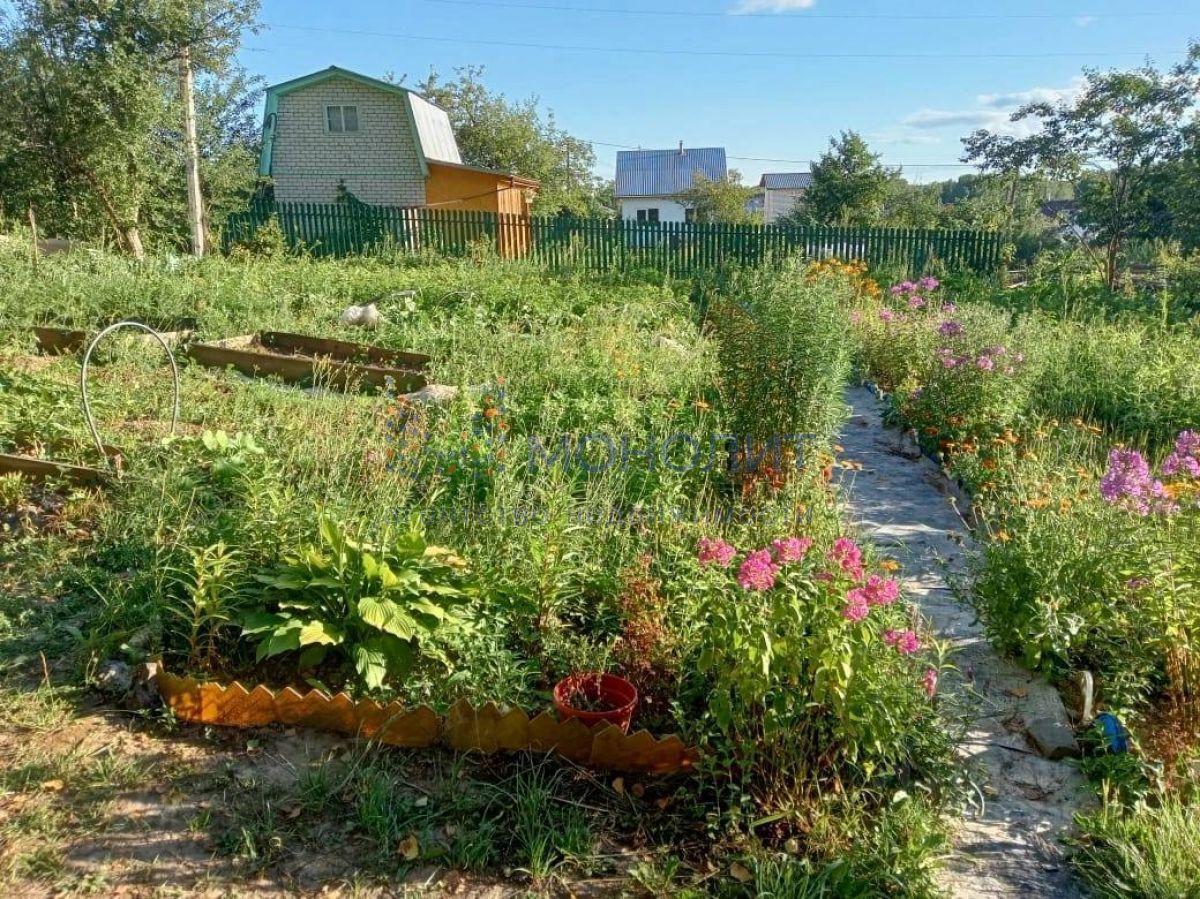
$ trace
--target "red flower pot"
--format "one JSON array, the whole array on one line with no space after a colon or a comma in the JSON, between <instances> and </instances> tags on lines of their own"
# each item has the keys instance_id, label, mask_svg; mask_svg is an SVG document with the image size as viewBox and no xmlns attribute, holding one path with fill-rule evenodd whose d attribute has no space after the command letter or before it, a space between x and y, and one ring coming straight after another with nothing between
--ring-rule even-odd
<instances>
[{"instance_id":1,"label":"red flower pot","mask_svg":"<svg viewBox=\"0 0 1200 899\"><path fill-rule=\"evenodd\" d=\"M581 673L569 676L555 685L553 692L556 709L561 720L576 718L589 726L602 722L612 723L627 733L638 701L638 693L633 684L618 676L605 673ZM586 709L576 707L573 703L585 703L592 708Z\"/></svg>"}]
</instances>

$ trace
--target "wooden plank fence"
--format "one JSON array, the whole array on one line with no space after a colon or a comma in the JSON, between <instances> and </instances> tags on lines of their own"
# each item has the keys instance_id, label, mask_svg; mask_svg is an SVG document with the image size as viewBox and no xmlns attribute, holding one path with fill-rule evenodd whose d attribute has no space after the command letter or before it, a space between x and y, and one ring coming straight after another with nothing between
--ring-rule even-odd
<instances>
[{"instance_id":1,"label":"wooden plank fence","mask_svg":"<svg viewBox=\"0 0 1200 899\"><path fill-rule=\"evenodd\" d=\"M394 250L461 256L485 246L507 257L524 257L556 269L575 268L596 271L625 271L648 268L673 276L687 276L726 264L756 265L768 258L799 252L810 258L860 259L875 265L894 265L919 274L937 262L953 270L996 271L1001 265L1002 234L996 231L861 227L731 225L719 223L638 222L609 219L550 216L525 217L484 212L426 208L381 207L360 205L255 202L245 211L229 215L222 232L225 251L252 240L258 229L276 217L289 245L319 255L342 256Z\"/></svg>"}]
</instances>

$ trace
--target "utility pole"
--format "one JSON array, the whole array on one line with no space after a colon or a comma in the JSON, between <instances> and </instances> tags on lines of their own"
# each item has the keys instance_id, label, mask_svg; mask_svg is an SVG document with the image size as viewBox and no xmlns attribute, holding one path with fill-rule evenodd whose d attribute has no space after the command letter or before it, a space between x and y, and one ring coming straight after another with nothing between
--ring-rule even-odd
<instances>
[{"instance_id":1,"label":"utility pole","mask_svg":"<svg viewBox=\"0 0 1200 899\"><path fill-rule=\"evenodd\" d=\"M180 67L181 97L184 109L185 168L187 184L188 210L191 238L192 254L197 257L203 257L205 250L204 242L203 203L200 186L193 76L190 58L190 47L185 46L180 53Z\"/></svg>"}]
</instances>

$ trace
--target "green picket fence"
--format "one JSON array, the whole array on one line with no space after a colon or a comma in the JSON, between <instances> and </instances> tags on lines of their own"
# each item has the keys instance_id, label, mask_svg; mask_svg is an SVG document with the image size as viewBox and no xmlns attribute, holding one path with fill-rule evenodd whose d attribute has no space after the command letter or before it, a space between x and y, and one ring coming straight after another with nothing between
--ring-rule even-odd
<instances>
[{"instance_id":1,"label":"green picket fence","mask_svg":"<svg viewBox=\"0 0 1200 899\"><path fill-rule=\"evenodd\" d=\"M914 273L924 272L935 260L949 268L991 272L1000 267L1002 236L997 231L843 227L808 227L682 223L646 223L608 219L547 216L529 218L484 212L423 208L379 207L361 205L254 202L246 211L229 215L222 232L225 251L253 239L255 232L275 216L290 246L306 248L315 255L347 256L393 249L453 256L466 254L484 245L505 256L529 258L553 268L580 268L595 271L627 271L646 267L674 276L686 276L730 263L748 265L798 252L815 259L834 257L902 267Z\"/></svg>"}]
</instances>

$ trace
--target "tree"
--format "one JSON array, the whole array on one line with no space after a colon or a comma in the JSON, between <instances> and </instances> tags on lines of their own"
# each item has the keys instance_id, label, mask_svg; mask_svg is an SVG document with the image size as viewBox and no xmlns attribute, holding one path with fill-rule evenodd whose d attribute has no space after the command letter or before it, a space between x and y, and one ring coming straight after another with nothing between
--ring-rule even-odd
<instances>
[{"instance_id":1,"label":"tree","mask_svg":"<svg viewBox=\"0 0 1200 899\"><path fill-rule=\"evenodd\" d=\"M979 161L986 170L1017 178L1034 168L1051 176L1067 179L1079 187L1080 219L1104 248L1102 264L1107 284L1116 287L1118 258L1124 241L1145 229L1150 185L1163 164L1181 155L1188 142L1188 116L1200 86L1200 44L1193 43L1184 61L1163 73L1149 64L1129 72L1085 70L1085 85L1076 99L1056 103L1036 102L1021 107L1011 116L1014 122L1033 120L1041 127L1035 134L1020 138L981 130L964 139L964 161Z\"/></svg>"},{"instance_id":2,"label":"tree","mask_svg":"<svg viewBox=\"0 0 1200 899\"><path fill-rule=\"evenodd\" d=\"M483 68L472 66L455 70L455 79L445 81L434 71L415 89L448 113L464 161L470 164L532 178L541 184L533 209L542 213L565 213L583 216L609 213L612 209L604 206L603 184L594 177L595 156L590 143L572 136L558 127L552 112L542 115L536 96L515 103L503 95L491 92L482 82Z\"/></svg>"},{"instance_id":3,"label":"tree","mask_svg":"<svg viewBox=\"0 0 1200 899\"><path fill-rule=\"evenodd\" d=\"M0 115L0 187L40 206L48 205L63 232L95 231L102 221L123 248L138 258L143 255L142 221L145 209L156 201L170 144L181 146L182 108L178 102L178 60L186 48L200 78L216 80L228 74L244 28L253 26L258 0L242 3L231 0L78 0L16 0L0 35L0 71L8 75L8 96ZM41 171L33 192L20 190L18 178L31 171ZM182 196L184 184L180 168L177 192Z\"/></svg>"},{"instance_id":4,"label":"tree","mask_svg":"<svg viewBox=\"0 0 1200 899\"><path fill-rule=\"evenodd\" d=\"M811 165L812 180L805 192L803 202L788 219L798 222L812 222L829 225L869 225L878 221L891 184L897 173L883 166L878 155L872 153L864 139L854 131L845 131L837 138L831 138L829 150Z\"/></svg>"},{"instance_id":5,"label":"tree","mask_svg":"<svg viewBox=\"0 0 1200 899\"><path fill-rule=\"evenodd\" d=\"M694 221L709 223L750 224L760 221L760 217L747 210L747 202L755 195L755 189L744 185L738 170L731 170L726 179L709 179L698 172L694 174L692 187L678 196L678 201L693 211Z\"/></svg>"}]
</instances>

